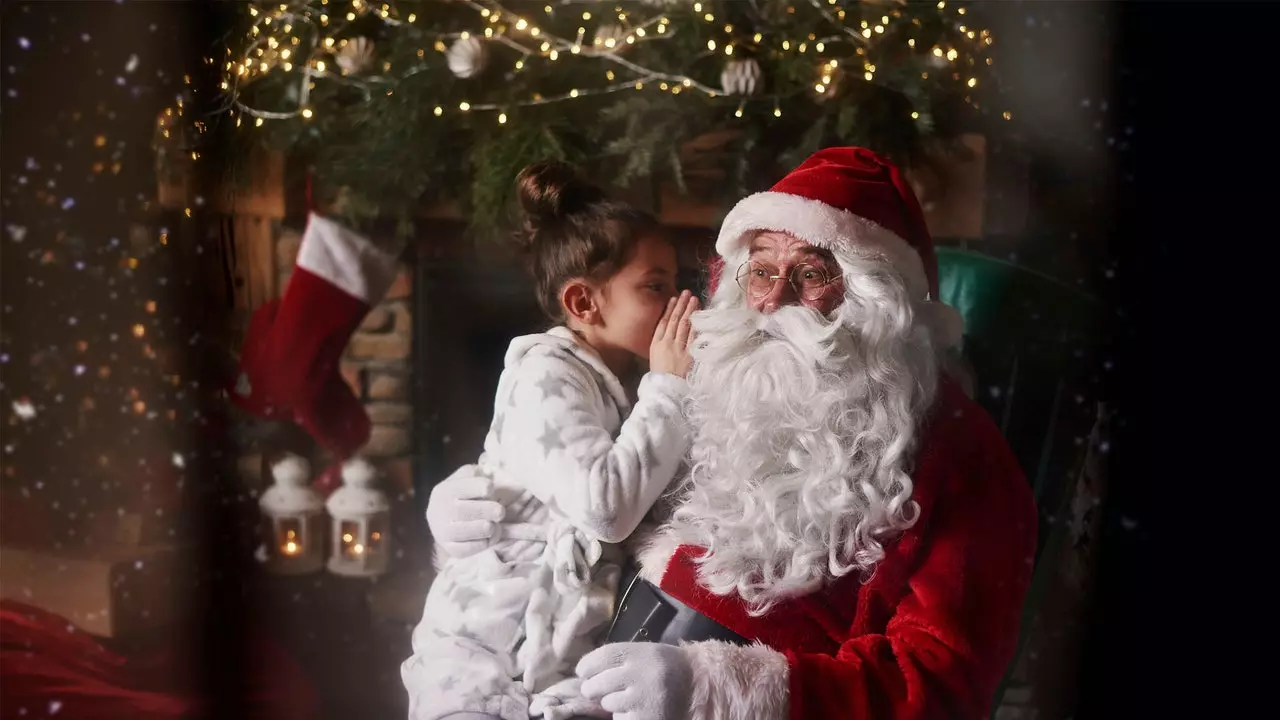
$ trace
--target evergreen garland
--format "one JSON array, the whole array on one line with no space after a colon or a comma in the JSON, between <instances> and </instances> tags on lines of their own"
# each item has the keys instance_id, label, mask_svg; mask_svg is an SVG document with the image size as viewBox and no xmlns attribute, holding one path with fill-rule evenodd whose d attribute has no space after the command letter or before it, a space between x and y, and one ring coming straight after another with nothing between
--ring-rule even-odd
<instances>
[{"instance_id":1,"label":"evergreen garland","mask_svg":"<svg viewBox=\"0 0 1280 720\"><path fill-rule=\"evenodd\" d=\"M486 1L370 2L363 0L295 0L274 5L246 4L221 60L225 98L220 114L186 126L181 107L159 123L165 157L182 159L201 148L236 154L252 146L281 150L307 163L317 195L348 189L347 220L362 224L375 216L407 220L425 199L461 200L476 231L486 236L501 230L518 169L539 159L558 158L578 163L605 186L624 187L667 181L684 190L688 162L680 147L709 131L730 130L728 143L696 161L724 177L704 200L727 203L765 185L815 149L832 144L864 144L909 165L929 142L949 140L991 111L988 50L993 40L962 3L836 2L829 0L752 0L697 2ZM757 62L760 73L754 94L729 94L721 82L729 61ZM449 67L449 50L461 42L455 66Z\"/></svg>"}]
</instances>

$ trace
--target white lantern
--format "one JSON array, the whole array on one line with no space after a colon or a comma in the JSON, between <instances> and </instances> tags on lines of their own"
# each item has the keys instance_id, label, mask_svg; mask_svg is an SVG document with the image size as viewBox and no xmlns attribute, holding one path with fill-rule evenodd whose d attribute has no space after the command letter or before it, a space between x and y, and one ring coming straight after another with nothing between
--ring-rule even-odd
<instances>
[{"instance_id":1,"label":"white lantern","mask_svg":"<svg viewBox=\"0 0 1280 720\"><path fill-rule=\"evenodd\" d=\"M273 485L260 497L260 507L266 519L262 555L268 570L280 574L306 574L322 569L324 562L324 532L323 501L310 485L310 470L308 462L301 457L290 455L272 467Z\"/></svg>"},{"instance_id":2,"label":"white lantern","mask_svg":"<svg viewBox=\"0 0 1280 720\"><path fill-rule=\"evenodd\" d=\"M368 577L381 574L386 571L389 557L389 504L384 493L374 486L376 471L371 464L362 459L355 459L345 464L342 471L343 485L332 493L326 503L332 525L332 549L327 568L337 575Z\"/></svg>"}]
</instances>

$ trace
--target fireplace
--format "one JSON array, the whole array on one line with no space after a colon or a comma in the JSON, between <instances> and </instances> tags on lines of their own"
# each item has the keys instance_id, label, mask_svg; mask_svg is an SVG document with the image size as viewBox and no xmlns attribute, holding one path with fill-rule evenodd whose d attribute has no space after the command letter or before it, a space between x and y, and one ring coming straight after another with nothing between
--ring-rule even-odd
<instances>
[{"instance_id":1,"label":"fireplace","mask_svg":"<svg viewBox=\"0 0 1280 720\"><path fill-rule=\"evenodd\" d=\"M424 510L431 488L460 466L477 461L492 417L492 404L507 347L513 337L543 330L548 324L537 303L532 283L515 257L503 249L466 242L465 227L461 222L432 226L432 238L416 247L412 259L414 283L412 357L414 421L413 444L415 497Z\"/></svg>"}]
</instances>

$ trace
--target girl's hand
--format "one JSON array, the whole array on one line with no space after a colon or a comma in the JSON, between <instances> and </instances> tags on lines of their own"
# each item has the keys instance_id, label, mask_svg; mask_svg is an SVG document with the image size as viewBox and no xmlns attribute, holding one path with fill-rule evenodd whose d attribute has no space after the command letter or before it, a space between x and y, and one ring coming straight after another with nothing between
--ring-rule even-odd
<instances>
[{"instance_id":1,"label":"girl's hand","mask_svg":"<svg viewBox=\"0 0 1280 720\"><path fill-rule=\"evenodd\" d=\"M692 336L691 325L691 315L699 309L699 300L686 290L678 297L671 298L663 315L659 321L651 344L649 362L651 372L664 372L685 378L692 366L692 359L687 350L688 343Z\"/></svg>"}]
</instances>

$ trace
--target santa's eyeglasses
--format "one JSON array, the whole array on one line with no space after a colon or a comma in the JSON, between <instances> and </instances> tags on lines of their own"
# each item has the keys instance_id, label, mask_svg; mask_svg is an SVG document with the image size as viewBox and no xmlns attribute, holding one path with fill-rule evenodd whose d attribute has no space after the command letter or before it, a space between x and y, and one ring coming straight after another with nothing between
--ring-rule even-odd
<instances>
[{"instance_id":1,"label":"santa's eyeglasses","mask_svg":"<svg viewBox=\"0 0 1280 720\"><path fill-rule=\"evenodd\" d=\"M817 300L832 279L822 268L808 264L801 264L794 266L788 275L780 275L777 269L755 261L749 261L740 266L736 275L737 283L751 298L758 299L767 295L772 291L776 281L785 279L791 284L797 295L806 300Z\"/></svg>"}]
</instances>

